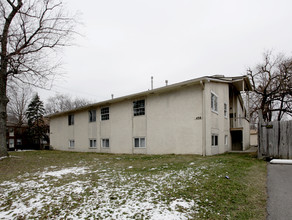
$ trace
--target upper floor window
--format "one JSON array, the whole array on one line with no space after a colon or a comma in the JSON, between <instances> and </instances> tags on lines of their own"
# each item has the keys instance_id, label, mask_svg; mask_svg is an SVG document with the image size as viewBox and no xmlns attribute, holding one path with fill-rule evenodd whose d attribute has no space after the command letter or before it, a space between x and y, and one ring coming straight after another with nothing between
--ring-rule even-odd
<instances>
[{"instance_id":1,"label":"upper floor window","mask_svg":"<svg viewBox=\"0 0 292 220\"><path fill-rule=\"evenodd\" d=\"M227 117L227 105L228 104L224 103L224 117Z\"/></svg>"},{"instance_id":2,"label":"upper floor window","mask_svg":"<svg viewBox=\"0 0 292 220\"><path fill-rule=\"evenodd\" d=\"M89 110L89 122L95 122L96 120L96 110Z\"/></svg>"},{"instance_id":3,"label":"upper floor window","mask_svg":"<svg viewBox=\"0 0 292 220\"><path fill-rule=\"evenodd\" d=\"M11 128L9 130L9 136L12 137L14 136L14 130L15 129Z\"/></svg>"},{"instance_id":4,"label":"upper floor window","mask_svg":"<svg viewBox=\"0 0 292 220\"><path fill-rule=\"evenodd\" d=\"M218 99L217 95L216 95L213 93L211 93L211 110L215 112L218 112Z\"/></svg>"},{"instance_id":5,"label":"upper floor window","mask_svg":"<svg viewBox=\"0 0 292 220\"><path fill-rule=\"evenodd\" d=\"M74 125L74 115L68 115L68 125Z\"/></svg>"},{"instance_id":6,"label":"upper floor window","mask_svg":"<svg viewBox=\"0 0 292 220\"><path fill-rule=\"evenodd\" d=\"M134 116L145 115L145 100L137 100L139 101L134 101L133 104L133 108Z\"/></svg>"},{"instance_id":7,"label":"upper floor window","mask_svg":"<svg viewBox=\"0 0 292 220\"><path fill-rule=\"evenodd\" d=\"M109 107L103 107L105 108L101 108L101 120L109 120Z\"/></svg>"}]
</instances>

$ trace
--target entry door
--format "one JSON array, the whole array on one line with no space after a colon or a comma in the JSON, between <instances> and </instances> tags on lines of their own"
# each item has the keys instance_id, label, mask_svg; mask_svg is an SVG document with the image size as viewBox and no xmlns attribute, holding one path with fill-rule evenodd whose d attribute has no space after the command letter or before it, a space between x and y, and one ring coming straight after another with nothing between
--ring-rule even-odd
<instances>
[{"instance_id":1,"label":"entry door","mask_svg":"<svg viewBox=\"0 0 292 220\"><path fill-rule=\"evenodd\" d=\"M231 132L232 140L232 150L235 151L242 151L243 149L243 144L242 131L240 130L238 131L233 131Z\"/></svg>"}]
</instances>

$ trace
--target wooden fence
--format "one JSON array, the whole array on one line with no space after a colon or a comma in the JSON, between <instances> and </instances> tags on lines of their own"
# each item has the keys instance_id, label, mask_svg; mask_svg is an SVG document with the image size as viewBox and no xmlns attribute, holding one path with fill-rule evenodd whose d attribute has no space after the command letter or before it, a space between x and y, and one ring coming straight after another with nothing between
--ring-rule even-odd
<instances>
[{"instance_id":1,"label":"wooden fence","mask_svg":"<svg viewBox=\"0 0 292 220\"><path fill-rule=\"evenodd\" d=\"M277 121L266 123L261 120L260 119L258 129L258 139L259 143L258 150L258 157L260 158L267 157L285 159L292 159L292 121Z\"/></svg>"}]
</instances>

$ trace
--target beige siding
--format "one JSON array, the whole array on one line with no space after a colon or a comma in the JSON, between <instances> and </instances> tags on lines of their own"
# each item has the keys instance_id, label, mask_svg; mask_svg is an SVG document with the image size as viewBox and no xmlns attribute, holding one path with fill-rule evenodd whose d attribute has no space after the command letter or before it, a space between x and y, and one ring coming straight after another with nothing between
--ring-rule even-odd
<instances>
[{"instance_id":1,"label":"beige siding","mask_svg":"<svg viewBox=\"0 0 292 220\"><path fill-rule=\"evenodd\" d=\"M243 116L243 112L238 98L232 96L233 100L229 101L229 83L202 81L195 84L181 87L164 92L154 93L150 92L134 99L133 97L122 99L118 102L109 102L110 104L106 106L101 106L95 105L96 113L96 122L89 122L88 110L78 111L74 113L74 125L68 126L68 115L51 117L51 144L53 148L61 150L95 152L137 154L191 154L210 155L222 153L231 150L231 139L229 113L236 112L238 116ZM145 99L145 115L137 116L133 116L133 101ZM247 121L243 121L243 148L246 149L249 144L249 125ZM100 109L103 107L109 107L110 120L101 121L100 116ZM146 148L134 148L134 138L145 138ZM217 101L218 111L214 113L211 109L211 92L217 96ZM104 138L109 140L110 148L103 148L100 141ZM218 135L218 146L212 146L212 134ZM96 148L89 148L89 139L96 139L97 144ZM69 148L69 140L75 140L75 149ZM227 106L227 116L224 116L224 102ZM227 137L227 144L224 142Z\"/></svg>"},{"instance_id":2,"label":"beige siding","mask_svg":"<svg viewBox=\"0 0 292 220\"><path fill-rule=\"evenodd\" d=\"M171 92L166 94L154 95L148 98L147 107L147 141L148 153L153 154L162 154L166 152L178 154L202 154L202 119L196 120L197 117L202 117L202 110L201 105L202 101L201 88L200 86L195 86Z\"/></svg>"},{"instance_id":3,"label":"beige siding","mask_svg":"<svg viewBox=\"0 0 292 220\"><path fill-rule=\"evenodd\" d=\"M198 84L197 86L187 87L179 90L161 94L153 94L139 99L145 99L146 111L145 115L139 116L133 116L133 100L128 100L110 105L110 120L100 121L100 107L97 108L97 122L89 122L88 111L76 112L74 115L74 125L68 126L68 115L51 119L51 143L53 148L61 150L86 151L116 153L137 153L160 154L166 153L187 154L202 154L202 110L201 106L202 98L201 88ZM144 137L146 140L146 148L134 148L134 137ZM110 148L101 148L101 138L108 138L110 141ZM97 139L97 147L94 149L89 148L89 139ZM69 139L76 141L74 149L69 148Z\"/></svg>"},{"instance_id":4,"label":"beige siding","mask_svg":"<svg viewBox=\"0 0 292 220\"><path fill-rule=\"evenodd\" d=\"M206 83L204 93L205 91L205 100L206 98L205 106L206 112L205 110L206 118L206 155L212 155L216 154L223 153L231 149L230 131L229 124L229 114L227 111L227 117L224 116L224 103L228 104L227 105L227 110L229 110L229 89L228 84L224 83L217 83L211 82L213 83ZM217 104L218 110L219 111L215 112L211 110L211 93L214 93L217 97ZM212 146L212 134L218 135L218 146ZM227 135L228 140L228 144L225 146L225 135Z\"/></svg>"}]
</instances>

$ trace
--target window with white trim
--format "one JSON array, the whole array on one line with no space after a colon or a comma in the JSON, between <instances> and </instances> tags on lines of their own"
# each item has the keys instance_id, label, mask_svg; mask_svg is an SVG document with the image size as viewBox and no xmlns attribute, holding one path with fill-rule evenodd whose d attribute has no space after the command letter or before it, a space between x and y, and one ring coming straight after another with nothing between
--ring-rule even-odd
<instances>
[{"instance_id":1,"label":"window with white trim","mask_svg":"<svg viewBox=\"0 0 292 220\"><path fill-rule=\"evenodd\" d=\"M96 142L97 144L96 139L90 139L89 142L89 147L92 148L96 148L97 147Z\"/></svg>"},{"instance_id":2,"label":"window with white trim","mask_svg":"<svg viewBox=\"0 0 292 220\"><path fill-rule=\"evenodd\" d=\"M9 139L9 148L14 148L14 139Z\"/></svg>"},{"instance_id":3,"label":"window with white trim","mask_svg":"<svg viewBox=\"0 0 292 220\"><path fill-rule=\"evenodd\" d=\"M145 148L146 147L145 138L143 137L139 137L141 138L134 138L134 147L137 148Z\"/></svg>"},{"instance_id":4,"label":"window with white trim","mask_svg":"<svg viewBox=\"0 0 292 220\"><path fill-rule=\"evenodd\" d=\"M218 99L217 95L215 95L212 91L211 94L211 109L212 111L217 113L218 111Z\"/></svg>"},{"instance_id":5,"label":"window with white trim","mask_svg":"<svg viewBox=\"0 0 292 220\"><path fill-rule=\"evenodd\" d=\"M75 142L72 138L72 140L69 140L69 148L74 148L75 146Z\"/></svg>"},{"instance_id":6,"label":"window with white trim","mask_svg":"<svg viewBox=\"0 0 292 220\"><path fill-rule=\"evenodd\" d=\"M224 117L227 118L227 113L228 115L227 110L227 105L228 104L224 103Z\"/></svg>"},{"instance_id":7,"label":"window with white trim","mask_svg":"<svg viewBox=\"0 0 292 220\"><path fill-rule=\"evenodd\" d=\"M218 146L218 135L216 134L212 134L211 144L213 147Z\"/></svg>"},{"instance_id":8,"label":"window with white trim","mask_svg":"<svg viewBox=\"0 0 292 220\"><path fill-rule=\"evenodd\" d=\"M145 100L136 100L138 101L134 101L133 104L133 110L134 116L145 115Z\"/></svg>"},{"instance_id":9,"label":"window with white trim","mask_svg":"<svg viewBox=\"0 0 292 220\"><path fill-rule=\"evenodd\" d=\"M14 136L14 130L15 129L11 128L9 130L9 136L12 137Z\"/></svg>"},{"instance_id":10,"label":"window with white trim","mask_svg":"<svg viewBox=\"0 0 292 220\"><path fill-rule=\"evenodd\" d=\"M95 122L96 120L96 110L89 110L89 122Z\"/></svg>"},{"instance_id":11,"label":"window with white trim","mask_svg":"<svg viewBox=\"0 0 292 220\"><path fill-rule=\"evenodd\" d=\"M101 109L101 120L109 120L109 107L104 107L102 108Z\"/></svg>"},{"instance_id":12,"label":"window with white trim","mask_svg":"<svg viewBox=\"0 0 292 220\"><path fill-rule=\"evenodd\" d=\"M69 127L70 125L74 125L74 115L68 115L68 123Z\"/></svg>"},{"instance_id":13,"label":"window with white trim","mask_svg":"<svg viewBox=\"0 0 292 220\"><path fill-rule=\"evenodd\" d=\"M109 148L110 146L109 139L102 139L101 142L102 147L105 148Z\"/></svg>"}]
</instances>

